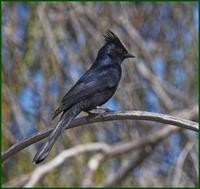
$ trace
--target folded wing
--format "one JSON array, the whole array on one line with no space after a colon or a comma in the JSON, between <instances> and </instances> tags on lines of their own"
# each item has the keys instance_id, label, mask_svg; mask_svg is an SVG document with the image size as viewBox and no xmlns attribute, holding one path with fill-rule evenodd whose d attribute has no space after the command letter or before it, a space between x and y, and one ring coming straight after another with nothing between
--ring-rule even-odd
<instances>
[{"instance_id":1,"label":"folded wing","mask_svg":"<svg viewBox=\"0 0 200 189\"><path fill-rule=\"evenodd\" d=\"M93 68L92 73L89 69L79 80L68 92L63 98L60 105L55 112L52 119L53 119L59 114L64 111L66 111L75 104L81 101L81 100L88 99L92 96L96 94L104 91L108 89L108 88L112 88L114 85L118 84L120 78L119 75L119 69L112 66L112 67L107 66L107 68L103 67L100 71L99 69L95 71Z\"/></svg>"}]
</instances>

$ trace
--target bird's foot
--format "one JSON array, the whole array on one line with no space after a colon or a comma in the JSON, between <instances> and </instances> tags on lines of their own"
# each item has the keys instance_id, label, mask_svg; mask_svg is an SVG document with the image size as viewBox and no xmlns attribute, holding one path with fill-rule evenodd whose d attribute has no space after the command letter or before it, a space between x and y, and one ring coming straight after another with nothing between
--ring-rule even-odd
<instances>
[{"instance_id":1,"label":"bird's foot","mask_svg":"<svg viewBox=\"0 0 200 189\"><path fill-rule=\"evenodd\" d=\"M102 118L103 119L105 115L107 115L109 113L114 112L114 111L107 108L101 107L97 107L93 110L97 112L94 113L90 111L85 111L88 115L87 119L89 122L90 119L97 118Z\"/></svg>"},{"instance_id":2,"label":"bird's foot","mask_svg":"<svg viewBox=\"0 0 200 189\"><path fill-rule=\"evenodd\" d=\"M97 117L99 114L98 113L94 113L89 111L85 111L88 115L87 119L88 121L93 118Z\"/></svg>"},{"instance_id":3,"label":"bird's foot","mask_svg":"<svg viewBox=\"0 0 200 189\"><path fill-rule=\"evenodd\" d=\"M110 112L105 111L103 112L98 114L95 118L99 118L104 119L105 115L106 115Z\"/></svg>"},{"instance_id":4,"label":"bird's foot","mask_svg":"<svg viewBox=\"0 0 200 189\"><path fill-rule=\"evenodd\" d=\"M102 118L103 119L105 115L107 115L109 113L114 112L114 111L107 108L101 107L95 107L97 108L94 110L100 111L104 111L99 113L98 114L96 117L97 118Z\"/></svg>"},{"instance_id":5,"label":"bird's foot","mask_svg":"<svg viewBox=\"0 0 200 189\"><path fill-rule=\"evenodd\" d=\"M110 108L101 107L97 106L95 110L99 111L97 110L104 111L105 114L105 112L108 113L113 112L115 111L108 109Z\"/></svg>"}]
</instances>

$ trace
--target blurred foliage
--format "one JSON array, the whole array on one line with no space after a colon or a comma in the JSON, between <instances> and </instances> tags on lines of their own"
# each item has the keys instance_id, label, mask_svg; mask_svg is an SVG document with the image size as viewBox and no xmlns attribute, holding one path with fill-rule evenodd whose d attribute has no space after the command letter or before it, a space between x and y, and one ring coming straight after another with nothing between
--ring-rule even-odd
<instances>
[{"instance_id":1,"label":"blurred foliage","mask_svg":"<svg viewBox=\"0 0 200 189\"><path fill-rule=\"evenodd\" d=\"M103 33L109 29L116 33L128 48L138 58L134 60L126 60L123 65L123 77L116 93L106 106L114 110L140 110L160 112L167 114L189 108L197 103L198 49L198 4L194 2L186 2L182 3L174 2L120 2L89 2L85 3L77 2L48 3L40 2L23 3L17 2L2 2L2 92L3 96L2 107L2 146L3 152L18 141L50 126L50 117L63 96L93 62L99 49L104 43ZM160 143L154 152L141 164L130 172L120 186L171 186L174 175L173 168L184 146L190 141L197 140L197 136L187 130L173 134ZM111 144L133 140L138 140L152 131L162 128L159 123L128 121L118 121L98 123L69 130L62 135L49 156L48 161L63 150L78 144L94 142L104 142ZM36 186L79 186L83 184L84 177L87 173L87 163L94 154L90 153L85 153L79 156L69 159L61 166L48 173ZM16 178L20 179L22 175L30 173L34 168L31 161L38 147L37 143L24 150L11 158L3 164L2 169L3 185ZM139 151L130 151L129 153L111 157L103 161L93 177L94 185L100 184L109 175L115 172L130 155ZM193 147L186 159L182 171L182 175L178 186L197 186L197 177L195 157L197 157L197 148Z\"/></svg>"}]
</instances>

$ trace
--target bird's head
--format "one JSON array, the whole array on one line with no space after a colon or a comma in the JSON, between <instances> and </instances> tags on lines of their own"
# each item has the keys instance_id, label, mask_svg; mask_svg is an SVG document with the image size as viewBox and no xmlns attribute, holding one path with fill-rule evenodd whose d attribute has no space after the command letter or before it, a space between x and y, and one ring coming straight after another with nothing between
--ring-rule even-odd
<instances>
[{"instance_id":1,"label":"bird's head","mask_svg":"<svg viewBox=\"0 0 200 189\"><path fill-rule=\"evenodd\" d=\"M106 44L104 44L108 47L107 50L107 55L111 57L111 59L116 59L120 60L120 64L124 59L129 58L134 58L135 56L129 53L120 40L112 31L109 31L104 35Z\"/></svg>"}]
</instances>

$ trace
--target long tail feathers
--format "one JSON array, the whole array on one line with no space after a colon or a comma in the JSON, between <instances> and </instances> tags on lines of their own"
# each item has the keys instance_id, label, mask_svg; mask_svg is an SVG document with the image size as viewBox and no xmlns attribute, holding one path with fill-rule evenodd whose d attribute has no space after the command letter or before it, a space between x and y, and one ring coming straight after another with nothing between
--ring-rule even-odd
<instances>
[{"instance_id":1,"label":"long tail feathers","mask_svg":"<svg viewBox=\"0 0 200 189\"><path fill-rule=\"evenodd\" d=\"M81 111L77 109L77 107L73 108L72 107L69 111L64 114L61 120L60 120L55 128L49 136L47 142L44 143L44 144L39 151L38 151L33 159L33 161L36 165L37 164L43 161L48 155L48 154L56 141L61 134L61 133L70 123L80 112Z\"/></svg>"}]
</instances>

